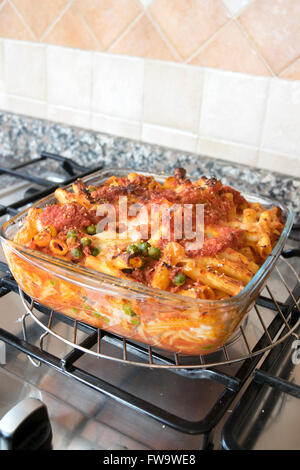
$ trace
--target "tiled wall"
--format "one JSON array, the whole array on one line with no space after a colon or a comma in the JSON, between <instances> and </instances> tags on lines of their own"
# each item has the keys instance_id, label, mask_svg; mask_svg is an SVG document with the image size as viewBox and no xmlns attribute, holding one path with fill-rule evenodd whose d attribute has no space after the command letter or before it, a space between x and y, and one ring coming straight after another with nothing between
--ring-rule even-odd
<instances>
[{"instance_id":1,"label":"tiled wall","mask_svg":"<svg viewBox=\"0 0 300 470\"><path fill-rule=\"evenodd\" d=\"M90 50L105 51L115 54L135 56L211 67L226 70L262 75L279 75L287 78L300 79L300 0L50 0L1 0L0 5L0 37L51 44Z\"/></svg>"},{"instance_id":2,"label":"tiled wall","mask_svg":"<svg viewBox=\"0 0 300 470\"><path fill-rule=\"evenodd\" d=\"M6 0L0 2L0 109L57 121L195 152L300 176L300 0Z\"/></svg>"}]
</instances>

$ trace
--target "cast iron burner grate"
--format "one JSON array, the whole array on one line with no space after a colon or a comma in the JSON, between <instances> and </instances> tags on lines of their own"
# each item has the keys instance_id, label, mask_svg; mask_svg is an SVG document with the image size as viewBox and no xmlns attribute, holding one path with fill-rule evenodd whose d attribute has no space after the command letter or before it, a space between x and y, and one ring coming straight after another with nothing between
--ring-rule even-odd
<instances>
[{"instance_id":1,"label":"cast iron burner grate","mask_svg":"<svg viewBox=\"0 0 300 470\"><path fill-rule=\"evenodd\" d=\"M171 355L159 350L126 339L71 319L34 301L20 290L5 263L0 263L0 269L4 274L0 280L0 297L10 292L19 293L25 309L22 319L23 340L0 327L0 340L16 348L27 355L35 366L46 364L60 372L123 404L179 431L190 434L203 434L202 447L206 447L212 430L221 419L241 388L249 378L266 352L272 350L272 357L274 361L280 360L280 355L286 341L293 336L298 337L295 332L300 322L299 300L300 296L300 279L293 265L286 258L299 258L299 250L294 248L284 251L276 268L277 280L288 293L285 301L278 300L269 285L265 287L265 294L258 298L254 307L248 315L255 316L263 332L256 344L251 344L247 336L247 328L243 324L231 345L226 345L217 352L210 355L191 358L177 354ZM166 369L189 379L206 379L224 385L223 392L204 418L199 421L191 421L184 419L134 395L80 368L76 363L80 358L87 354L94 358L115 361L130 365L152 369ZM20 176L19 169L34 162L49 158L59 161L70 176L63 184L65 185L96 170L96 168L87 169L61 156L43 153L40 159L36 159L9 170L0 167L0 171L31 181L36 177L24 175ZM50 185L46 182L47 189L36 193L7 207L0 207L0 215L15 215L22 206L32 203L53 192L58 185ZM56 356L47 351L44 346L45 338L49 335L53 335L71 347L71 351L63 357ZM30 318L42 328L38 346L29 339L27 323ZM116 356L103 354L101 349L103 343L111 344L122 353ZM62 336L54 329L61 323L67 324L71 330L71 339ZM242 342L246 354L232 355L233 346L238 342ZM263 307L273 312L273 317L268 325L264 322ZM229 374L226 365L240 363L240 367ZM293 276L294 284L292 289L284 277L287 269L289 273L289 279ZM82 342L77 341L80 332L84 332L85 337ZM300 226L294 226L294 233L298 234Z\"/></svg>"}]
</instances>

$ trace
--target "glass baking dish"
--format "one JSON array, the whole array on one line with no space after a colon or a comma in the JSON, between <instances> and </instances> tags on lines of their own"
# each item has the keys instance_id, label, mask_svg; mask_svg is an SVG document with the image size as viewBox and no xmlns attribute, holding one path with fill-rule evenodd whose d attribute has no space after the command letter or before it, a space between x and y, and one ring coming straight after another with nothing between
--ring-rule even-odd
<instances>
[{"instance_id":1,"label":"glass baking dish","mask_svg":"<svg viewBox=\"0 0 300 470\"><path fill-rule=\"evenodd\" d=\"M292 226L293 218L292 212L282 204L253 195L242 194L250 202L258 202L267 209L275 205L281 208L285 224L283 231L275 247L265 262L247 285L238 295L222 300L208 300L196 299L145 286L143 284L102 273L22 246L12 241L28 212L28 208L4 224L1 230L2 247L12 273L22 290L38 302L77 320L118 335L169 351L189 355L204 355L212 352L223 346L235 331L262 290L273 269L287 239ZM99 185L111 176L126 176L133 169L108 168L84 177L83 181L89 185ZM52 194L32 206L42 208L57 201ZM136 171L138 173L153 177L162 183L169 176ZM132 318L123 306L128 304L137 316Z\"/></svg>"}]
</instances>

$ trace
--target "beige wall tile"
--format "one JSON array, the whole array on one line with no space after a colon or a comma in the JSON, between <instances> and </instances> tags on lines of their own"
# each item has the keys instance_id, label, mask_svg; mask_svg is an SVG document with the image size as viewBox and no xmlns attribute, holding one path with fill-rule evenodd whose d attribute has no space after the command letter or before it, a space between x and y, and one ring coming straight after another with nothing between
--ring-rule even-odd
<instances>
[{"instance_id":1,"label":"beige wall tile","mask_svg":"<svg viewBox=\"0 0 300 470\"><path fill-rule=\"evenodd\" d=\"M114 45L110 48L109 52L118 54L150 58L153 59L158 59L170 61L176 61L178 60L158 31L148 17L144 14L139 19Z\"/></svg>"},{"instance_id":2,"label":"beige wall tile","mask_svg":"<svg viewBox=\"0 0 300 470\"><path fill-rule=\"evenodd\" d=\"M33 34L28 29L18 15L15 10L10 3L5 2L0 10L0 37L14 39L19 40L30 41L35 39Z\"/></svg>"},{"instance_id":3,"label":"beige wall tile","mask_svg":"<svg viewBox=\"0 0 300 470\"><path fill-rule=\"evenodd\" d=\"M6 88L7 93L14 95L41 100L45 100L46 78L46 67L45 46L33 43L26 43L15 41L5 40L4 45L4 65Z\"/></svg>"},{"instance_id":4,"label":"beige wall tile","mask_svg":"<svg viewBox=\"0 0 300 470\"><path fill-rule=\"evenodd\" d=\"M30 28L35 35L38 40L41 36L46 30L54 21L58 16L58 15L67 4L69 0L53 0L49 1L41 0L12 0L12 2L15 6L24 19L26 23Z\"/></svg>"},{"instance_id":5,"label":"beige wall tile","mask_svg":"<svg viewBox=\"0 0 300 470\"><path fill-rule=\"evenodd\" d=\"M188 131L193 133L197 132L202 88L202 70L196 67L185 66L168 63L147 61L145 65L144 106L143 118L145 122Z\"/></svg>"},{"instance_id":6,"label":"beige wall tile","mask_svg":"<svg viewBox=\"0 0 300 470\"><path fill-rule=\"evenodd\" d=\"M90 111L80 111L77 109L58 106L48 105L47 110L47 119L57 122L65 123L70 125L90 129Z\"/></svg>"},{"instance_id":7,"label":"beige wall tile","mask_svg":"<svg viewBox=\"0 0 300 470\"><path fill-rule=\"evenodd\" d=\"M5 111L9 110L7 109L8 107L8 103L7 105L8 99L8 95L4 93L0 93L0 109Z\"/></svg>"},{"instance_id":8,"label":"beige wall tile","mask_svg":"<svg viewBox=\"0 0 300 470\"><path fill-rule=\"evenodd\" d=\"M82 21L73 7L67 9L63 15L54 25L43 38L43 42L74 48L93 50L99 50L99 45L88 28L84 21Z\"/></svg>"},{"instance_id":9,"label":"beige wall tile","mask_svg":"<svg viewBox=\"0 0 300 470\"><path fill-rule=\"evenodd\" d=\"M74 4L93 32L104 49L110 46L136 17L139 13L143 11L142 6L138 0L74 0Z\"/></svg>"},{"instance_id":10,"label":"beige wall tile","mask_svg":"<svg viewBox=\"0 0 300 470\"><path fill-rule=\"evenodd\" d=\"M299 59L285 69L280 75L281 77L285 79L300 80L300 57Z\"/></svg>"},{"instance_id":11,"label":"beige wall tile","mask_svg":"<svg viewBox=\"0 0 300 470\"><path fill-rule=\"evenodd\" d=\"M193 152L196 152L197 146L197 135L191 133L179 131L178 129L172 129L155 125L144 123L142 129L142 139L143 141L181 150Z\"/></svg>"},{"instance_id":12,"label":"beige wall tile","mask_svg":"<svg viewBox=\"0 0 300 470\"><path fill-rule=\"evenodd\" d=\"M204 46L200 51L189 63L197 65L233 71L259 75L270 75L271 73L257 53L255 49L253 49L243 33L233 20L217 33L215 37Z\"/></svg>"},{"instance_id":13,"label":"beige wall tile","mask_svg":"<svg viewBox=\"0 0 300 470\"><path fill-rule=\"evenodd\" d=\"M258 164L256 165L260 168L263 168L268 170L290 175L300 177L300 158L292 155L285 155L274 152L271 152L263 150L259 152Z\"/></svg>"},{"instance_id":14,"label":"beige wall tile","mask_svg":"<svg viewBox=\"0 0 300 470\"><path fill-rule=\"evenodd\" d=\"M142 112L143 82L144 70L144 61L141 59L95 53L93 57L93 82L92 111L114 117L140 121Z\"/></svg>"},{"instance_id":15,"label":"beige wall tile","mask_svg":"<svg viewBox=\"0 0 300 470\"><path fill-rule=\"evenodd\" d=\"M253 147L237 144L233 142L227 141L216 140L200 137L198 142L197 151L198 153L212 157L217 158L236 163L255 166L257 163L258 155L258 151L256 147Z\"/></svg>"},{"instance_id":16,"label":"beige wall tile","mask_svg":"<svg viewBox=\"0 0 300 470\"><path fill-rule=\"evenodd\" d=\"M262 148L280 153L285 153L293 155L300 155L300 81L294 81L282 80L274 77L271 81L270 94L268 103L264 133L262 143Z\"/></svg>"},{"instance_id":17,"label":"beige wall tile","mask_svg":"<svg viewBox=\"0 0 300 470\"><path fill-rule=\"evenodd\" d=\"M42 42L73 48L111 52L115 54L178 62L188 62L195 65L258 75L277 75L299 81L300 33L300 0L50 0L0 0L0 37L18 40Z\"/></svg>"},{"instance_id":18,"label":"beige wall tile","mask_svg":"<svg viewBox=\"0 0 300 470\"><path fill-rule=\"evenodd\" d=\"M69 107L81 110L89 110L91 102L91 85L92 69L91 71L92 56L91 52L77 50L54 46L47 46L47 83L48 103L54 105Z\"/></svg>"},{"instance_id":19,"label":"beige wall tile","mask_svg":"<svg viewBox=\"0 0 300 470\"><path fill-rule=\"evenodd\" d=\"M140 130L141 124L137 121L132 121L124 119L117 118L97 113L92 113L91 120L91 127L93 130L123 137L135 139L140 139Z\"/></svg>"},{"instance_id":20,"label":"beige wall tile","mask_svg":"<svg viewBox=\"0 0 300 470\"><path fill-rule=\"evenodd\" d=\"M264 115L267 93L268 78L250 76L246 75L209 69L205 69L205 76L200 126L200 136L226 140L244 144L257 146L259 144Z\"/></svg>"},{"instance_id":21,"label":"beige wall tile","mask_svg":"<svg viewBox=\"0 0 300 470\"><path fill-rule=\"evenodd\" d=\"M45 102L34 100L16 96L6 95L2 95L2 99L0 99L0 105L2 109L14 113L21 114L29 116L43 119L47 117L47 106Z\"/></svg>"},{"instance_id":22,"label":"beige wall tile","mask_svg":"<svg viewBox=\"0 0 300 470\"><path fill-rule=\"evenodd\" d=\"M300 4L299 0L255 0L239 15L239 20L243 26L247 31L274 71L278 73L290 63L296 59L300 54Z\"/></svg>"},{"instance_id":23,"label":"beige wall tile","mask_svg":"<svg viewBox=\"0 0 300 470\"><path fill-rule=\"evenodd\" d=\"M230 18L221 0L154 0L149 7L149 11L181 56L185 59L189 57Z\"/></svg>"}]
</instances>

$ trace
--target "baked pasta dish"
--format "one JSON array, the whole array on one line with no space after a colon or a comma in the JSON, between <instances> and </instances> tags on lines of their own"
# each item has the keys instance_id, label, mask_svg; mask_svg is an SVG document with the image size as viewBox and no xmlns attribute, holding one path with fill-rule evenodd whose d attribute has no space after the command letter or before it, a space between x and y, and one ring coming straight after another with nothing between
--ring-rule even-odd
<instances>
[{"instance_id":1,"label":"baked pasta dish","mask_svg":"<svg viewBox=\"0 0 300 470\"><path fill-rule=\"evenodd\" d=\"M283 230L284 222L280 209L276 206L266 209L256 202L249 202L237 191L216 179L203 177L193 182L187 178L185 170L179 168L161 183L153 177L131 172L124 176L112 176L98 184L86 184L78 179L69 190L60 188L55 191L56 201L41 208L35 206L29 209L13 239L15 243L29 249L31 253L42 252L46 260L53 256L74 266L88 268L99 275L99 289L77 282L74 268L69 279L58 272L29 261L4 243L3 248L14 276L23 290L39 302L76 319L129 338L168 350L185 354L206 354L215 350L226 342L242 319L253 299L251 295L243 305L234 302L271 253ZM129 295L133 285L143 293L144 287L151 288L153 295ZM109 283L113 284L116 278L123 281L124 288L110 293ZM155 291L169 294L165 300L163 295L155 297ZM102 278L100 273L111 276L111 282ZM170 295L174 295L174 302L169 303Z\"/></svg>"}]
</instances>

